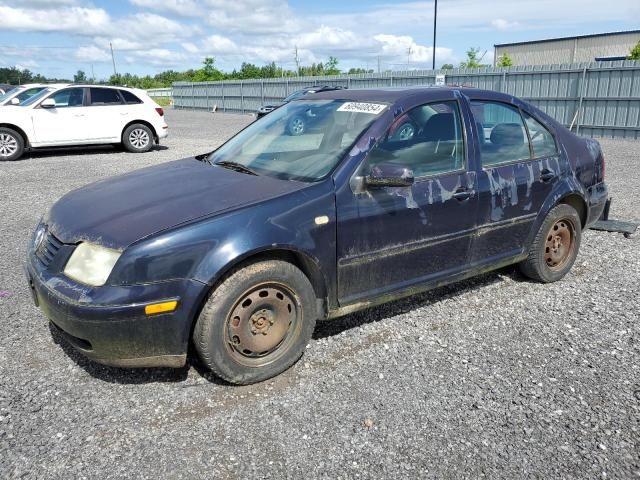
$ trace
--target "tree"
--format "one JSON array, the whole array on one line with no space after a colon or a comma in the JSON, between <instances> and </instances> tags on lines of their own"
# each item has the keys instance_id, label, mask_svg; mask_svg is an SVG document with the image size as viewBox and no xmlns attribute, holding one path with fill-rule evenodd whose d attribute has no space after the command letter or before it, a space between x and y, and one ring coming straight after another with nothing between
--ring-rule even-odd
<instances>
[{"instance_id":1,"label":"tree","mask_svg":"<svg viewBox=\"0 0 640 480\"><path fill-rule=\"evenodd\" d=\"M87 80L85 72L81 70L78 70L76 74L74 76L73 82L76 83L87 83Z\"/></svg>"},{"instance_id":2,"label":"tree","mask_svg":"<svg viewBox=\"0 0 640 480\"><path fill-rule=\"evenodd\" d=\"M627 59L632 60L640 60L640 41L638 41L638 42L635 46L631 51Z\"/></svg>"},{"instance_id":3,"label":"tree","mask_svg":"<svg viewBox=\"0 0 640 480\"><path fill-rule=\"evenodd\" d=\"M336 57L330 56L325 66L325 74L328 75L338 75L342 72L338 69L338 63L339 63Z\"/></svg>"},{"instance_id":4,"label":"tree","mask_svg":"<svg viewBox=\"0 0 640 480\"><path fill-rule=\"evenodd\" d=\"M509 58L508 52L506 52L498 58L497 65L499 67L509 67L513 66L513 61L510 56Z\"/></svg>"},{"instance_id":5,"label":"tree","mask_svg":"<svg viewBox=\"0 0 640 480\"><path fill-rule=\"evenodd\" d=\"M468 49L466 53L467 57L467 60L460 63L460 68L466 69L483 67L487 66L480 63L482 56L479 59L480 49L472 47Z\"/></svg>"},{"instance_id":6,"label":"tree","mask_svg":"<svg viewBox=\"0 0 640 480\"><path fill-rule=\"evenodd\" d=\"M446 70L450 70L454 69L454 66L451 64L443 64L441 67L441 69Z\"/></svg>"}]
</instances>

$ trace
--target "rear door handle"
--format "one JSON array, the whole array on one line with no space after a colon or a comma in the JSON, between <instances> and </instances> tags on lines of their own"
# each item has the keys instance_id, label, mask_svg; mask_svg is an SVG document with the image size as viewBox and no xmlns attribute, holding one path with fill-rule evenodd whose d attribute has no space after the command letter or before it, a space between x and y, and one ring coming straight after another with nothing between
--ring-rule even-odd
<instances>
[{"instance_id":1,"label":"rear door handle","mask_svg":"<svg viewBox=\"0 0 640 480\"><path fill-rule=\"evenodd\" d=\"M554 172L550 170L546 169L545 169L541 172L540 179L543 182L548 182L555 178L556 176Z\"/></svg>"},{"instance_id":2,"label":"rear door handle","mask_svg":"<svg viewBox=\"0 0 640 480\"><path fill-rule=\"evenodd\" d=\"M459 189L453 194L453 198L461 202L468 200L472 195L474 191L463 189Z\"/></svg>"}]
</instances>

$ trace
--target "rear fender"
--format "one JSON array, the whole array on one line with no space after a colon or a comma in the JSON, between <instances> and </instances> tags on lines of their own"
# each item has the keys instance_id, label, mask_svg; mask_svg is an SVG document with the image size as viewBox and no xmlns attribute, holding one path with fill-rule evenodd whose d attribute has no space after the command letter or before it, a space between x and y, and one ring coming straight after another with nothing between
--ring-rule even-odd
<instances>
[{"instance_id":1,"label":"rear fender","mask_svg":"<svg viewBox=\"0 0 640 480\"><path fill-rule=\"evenodd\" d=\"M572 176L564 176L556 184L540 210L533 224L526 243L526 252L534 240L537 233L543 223L551 210L557 205L563 202L571 196L579 197L584 207L584 212L588 212L588 204L586 200L587 196L585 188ZM584 225L585 220L584 217L582 220Z\"/></svg>"}]
</instances>

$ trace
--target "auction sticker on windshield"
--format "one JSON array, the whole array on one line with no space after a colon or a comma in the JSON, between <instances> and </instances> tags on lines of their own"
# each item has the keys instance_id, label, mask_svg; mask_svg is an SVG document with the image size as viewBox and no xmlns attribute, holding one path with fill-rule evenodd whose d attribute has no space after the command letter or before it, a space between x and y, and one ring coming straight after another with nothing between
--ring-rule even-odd
<instances>
[{"instance_id":1,"label":"auction sticker on windshield","mask_svg":"<svg viewBox=\"0 0 640 480\"><path fill-rule=\"evenodd\" d=\"M384 104L367 103L359 102L346 102L337 109L338 112L344 112L367 113L376 115L382 112L388 106Z\"/></svg>"}]
</instances>

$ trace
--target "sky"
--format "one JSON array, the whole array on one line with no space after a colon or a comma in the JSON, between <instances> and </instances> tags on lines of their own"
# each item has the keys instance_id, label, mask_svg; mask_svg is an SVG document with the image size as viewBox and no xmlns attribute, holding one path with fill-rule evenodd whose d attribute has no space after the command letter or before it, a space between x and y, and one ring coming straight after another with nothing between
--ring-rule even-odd
<instances>
[{"instance_id":1,"label":"sky","mask_svg":"<svg viewBox=\"0 0 640 480\"><path fill-rule=\"evenodd\" d=\"M98 79L108 78L113 72L109 43L113 44L117 73L153 74L168 69L198 68L205 56L214 56L218 69L231 70L246 62L262 65L273 61L286 68L295 68L295 47L302 65L326 61L329 56L338 57L340 69L358 67L377 70L379 62L382 69L425 68L431 67L434 1L290 0L0 0L0 67L16 66L52 77L71 78L78 69ZM445 63L459 64L469 47L479 48L484 55L483 63L493 63L493 44L640 28L640 0L439 0L438 5L438 38L436 50L437 67Z\"/></svg>"}]
</instances>

